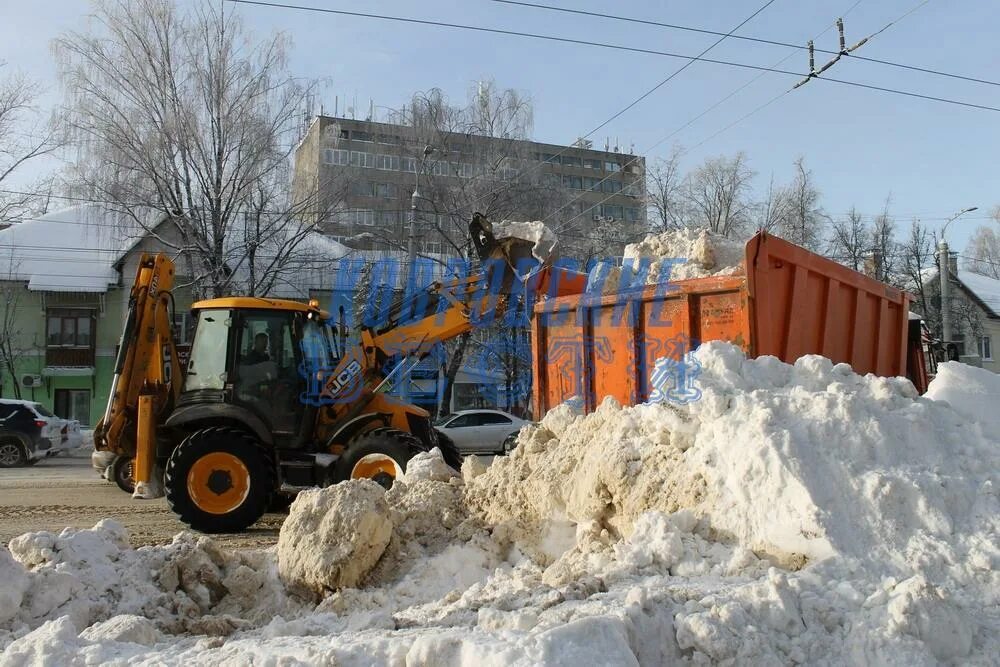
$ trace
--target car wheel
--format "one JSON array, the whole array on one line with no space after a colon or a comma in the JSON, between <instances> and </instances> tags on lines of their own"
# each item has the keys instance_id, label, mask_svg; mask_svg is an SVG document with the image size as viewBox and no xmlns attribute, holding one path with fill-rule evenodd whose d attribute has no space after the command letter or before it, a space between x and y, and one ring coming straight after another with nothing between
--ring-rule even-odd
<instances>
[{"instance_id":1,"label":"car wheel","mask_svg":"<svg viewBox=\"0 0 1000 667\"><path fill-rule=\"evenodd\" d=\"M119 456L114 461L111 471L113 479L119 488L127 493L131 494L135 491L134 470L134 458L127 456Z\"/></svg>"},{"instance_id":2,"label":"car wheel","mask_svg":"<svg viewBox=\"0 0 1000 667\"><path fill-rule=\"evenodd\" d=\"M24 447L17 439L4 439L0 444L0 468L6 468L19 467L25 465L28 460Z\"/></svg>"},{"instance_id":3,"label":"car wheel","mask_svg":"<svg viewBox=\"0 0 1000 667\"><path fill-rule=\"evenodd\" d=\"M514 431L516 432L510 434L504 439L503 444L503 454L508 454L516 448L517 439L518 437L519 431Z\"/></svg>"}]
</instances>

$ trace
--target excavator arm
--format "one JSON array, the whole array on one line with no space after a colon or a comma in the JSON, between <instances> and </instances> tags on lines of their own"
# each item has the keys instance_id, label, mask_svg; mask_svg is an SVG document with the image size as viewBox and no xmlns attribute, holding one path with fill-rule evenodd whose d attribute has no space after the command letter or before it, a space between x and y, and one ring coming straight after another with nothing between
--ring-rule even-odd
<instances>
[{"instance_id":1,"label":"excavator arm","mask_svg":"<svg viewBox=\"0 0 1000 667\"><path fill-rule=\"evenodd\" d=\"M551 257L533 257L533 240L514 237L495 239L491 224L478 212L470 223L470 231L482 268L469 276L431 283L424 292L396 302L389 308L387 321L379 327L363 329L359 348L345 356L327 382L323 392L327 401L334 403L341 402L344 396L352 396L352 401L361 393L375 393L388 378L380 376L382 364L388 358L397 356L421 359L438 343L453 339L478 327L482 321L497 321L511 304L511 296L518 294L534 297L538 295L561 296L585 292L587 274L553 266ZM344 382L345 371L355 369L351 382ZM372 381L380 382L378 387L372 388Z\"/></svg>"},{"instance_id":2,"label":"excavator arm","mask_svg":"<svg viewBox=\"0 0 1000 667\"><path fill-rule=\"evenodd\" d=\"M119 457L135 457L133 470L137 497L145 497L146 488L152 478L156 426L170 410L180 390L182 373L177 356L172 326L174 263L163 254L142 254L129 298L128 310L115 361L114 372L106 410L95 427L94 442L97 450L114 452Z\"/></svg>"}]
</instances>

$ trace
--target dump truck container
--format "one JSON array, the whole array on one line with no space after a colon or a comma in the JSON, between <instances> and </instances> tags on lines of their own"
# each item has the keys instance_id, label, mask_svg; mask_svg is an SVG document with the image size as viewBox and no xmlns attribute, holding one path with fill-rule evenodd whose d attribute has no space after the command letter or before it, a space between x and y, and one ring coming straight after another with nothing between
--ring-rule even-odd
<instances>
[{"instance_id":1,"label":"dump truck container","mask_svg":"<svg viewBox=\"0 0 1000 667\"><path fill-rule=\"evenodd\" d=\"M807 354L818 354L851 365L855 372L887 376L908 375L921 392L927 387L918 327L910 326L908 294L762 231L746 243L743 275L719 276L675 281L607 295L568 296L545 300L535 305L533 323L533 406L536 419L562 402L575 398L589 413L608 395L625 405L648 401L653 389L650 378L658 358L681 360L694 346L712 340L728 341L742 348L750 358L769 354L790 363ZM682 370L674 388L680 399L697 388L683 386L687 379Z\"/></svg>"}]
</instances>

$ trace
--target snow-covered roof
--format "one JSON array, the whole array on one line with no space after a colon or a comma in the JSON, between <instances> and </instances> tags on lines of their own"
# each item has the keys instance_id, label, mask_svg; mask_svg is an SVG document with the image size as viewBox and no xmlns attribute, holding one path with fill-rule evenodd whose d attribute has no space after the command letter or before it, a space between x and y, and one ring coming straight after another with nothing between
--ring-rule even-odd
<instances>
[{"instance_id":1,"label":"snow-covered roof","mask_svg":"<svg viewBox=\"0 0 1000 667\"><path fill-rule=\"evenodd\" d=\"M964 286L996 316L1000 316L1000 280L965 270L959 270L956 277Z\"/></svg>"},{"instance_id":2,"label":"snow-covered roof","mask_svg":"<svg viewBox=\"0 0 1000 667\"><path fill-rule=\"evenodd\" d=\"M966 292L988 309L990 315L1000 318L1000 280L959 268L958 273L952 272ZM938 271L936 267L930 267L921 272L925 284L932 282L936 285L938 278Z\"/></svg>"},{"instance_id":3,"label":"snow-covered roof","mask_svg":"<svg viewBox=\"0 0 1000 667\"><path fill-rule=\"evenodd\" d=\"M109 286L117 284L118 276L115 266L144 236L144 229L133 220L95 204L86 204L57 211L13 225L0 231L0 280L27 281L29 290L39 291L88 292L106 292ZM150 211L141 214L153 221L156 214Z\"/></svg>"}]
</instances>

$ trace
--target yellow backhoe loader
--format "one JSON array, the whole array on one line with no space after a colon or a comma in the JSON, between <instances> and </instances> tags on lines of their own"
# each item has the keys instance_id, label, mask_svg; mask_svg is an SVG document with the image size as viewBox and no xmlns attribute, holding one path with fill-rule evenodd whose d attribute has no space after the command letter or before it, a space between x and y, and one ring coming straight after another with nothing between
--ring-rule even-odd
<instances>
[{"instance_id":1,"label":"yellow backhoe loader","mask_svg":"<svg viewBox=\"0 0 1000 667\"><path fill-rule=\"evenodd\" d=\"M203 532L240 532L260 518L269 505L301 490L354 478L371 478L387 487L404 472L410 457L439 445L451 466L461 464L455 447L432 428L428 411L387 395L391 384L437 344L470 331L484 314L504 312L512 286L555 296L583 292L586 275L555 269L547 257L532 257L533 242L517 238L495 239L490 223L477 213L469 228L484 269L464 278L435 282L422 291L393 303L377 327L360 328L357 344L350 344L318 304L253 297L216 298L195 303L196 329L185 374L179 366L171 329L173 265L164 255L143 256L132 292L106 413L95 429L95 449L115 453L120 471L131 465L137 497L157 497L161 478L169 505L184 523Z\"/></svg>"}]
</instances>

